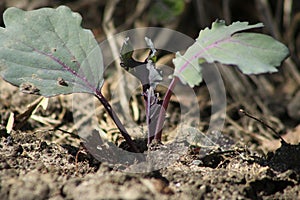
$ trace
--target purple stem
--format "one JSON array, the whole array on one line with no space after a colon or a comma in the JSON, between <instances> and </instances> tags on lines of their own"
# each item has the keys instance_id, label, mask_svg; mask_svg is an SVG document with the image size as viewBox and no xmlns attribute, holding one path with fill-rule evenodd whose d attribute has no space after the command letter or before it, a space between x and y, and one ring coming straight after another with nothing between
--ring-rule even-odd
<instances>
[{"instance_id":1,"label":"purple stem","mask_svg":"<svg viewBox=\"0 0 300 200\"><path fill-rule=\"evenodd\" d=\"M135 144L133 142L130 136L123 125L119 118L118 118L116 114L107 100L102 94L101 91L97 90L95 95L97 98L103 105L110 116L111 117L118 128L120 132L124 138L127 143L131 148L134 152L138 153L139 151Z\"/></svg>"},{"instance_id":2,"label":"purple stem","mask_svg":"<svg viewBox=\"0 0 300 200\"><path fill-rule=\"evenodd\" d=\"M160 109L158 121L156 127L154 139L158 142L161 142L162 133L163 123L164 125L166 111L168 107L170 99L172 95L172 92L175 87L175 86L179 80L179 78L175 76L174 77L171 82L165 95L163 101L161 109Z\"/></svg>"},{"instance_id":3,"label":"purple stem","mask_svg":"<svg viewBox=\"0 0 300 200\"><path fill-rule=\"evenodd\" d=\"M150 130L150 102L151 102L149 98L149 90L144 88L143 89L143 96L146 116L146 121L148 130L147 143L149 145L153 139L154 138L152 135L151 137ZM152 137L152 139L150 138Z\"/></svg>"},{"instance_id":4,"label":"purple stem","mask_svg":"<svg viewBox=\"0 0 300 200\"><path fill-rule=\"evenodd\" d=\"M151 98L151 94L149 94L149 88L146 93L147 95L145 99L146 109L146 118L148 130L148 137L147 144L149 145L153 139L154 138L151 134L150 123L150 114Z\"/></svg>"}]
</instances>

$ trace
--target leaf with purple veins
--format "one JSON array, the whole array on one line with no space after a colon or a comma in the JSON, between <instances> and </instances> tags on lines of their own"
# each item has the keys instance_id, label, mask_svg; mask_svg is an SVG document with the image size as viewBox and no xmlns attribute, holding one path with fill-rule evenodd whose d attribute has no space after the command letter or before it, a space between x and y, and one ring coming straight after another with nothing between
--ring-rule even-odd
<instances>
[{"instance_id":1,"label":"leaf with purple veins","mask_svg":"<svg viewBox=\"0 0 300 200\"><path fill-rule=\"evenodd\" d=\"M255 28L259 28L264 25L260 23L253 25L249 25L248 22L236 22L228 26L226 26L224 21L217 21L212 24L212 29L207 28L201 31L194 44L188 48L185 54L176 53L176 58L172 60L175 66L175 71L174 75L178 77L183 83L187 83L192 87L199 84L202 80L201 63L206 62L210 63L217 62L229 65L235 65L245 74L257 74L267 72L275 72L277 71L276 67L280 65L283 60L289 55L289 51L286 46L267 35L255 33L238 33L242 31Z\"/></svg>"},{"instance_id":2,"label":"leaf with purple veins","mask_svg":"<svg viewBox=\"0 0 300 200\"><path fill-rule=\"evenodd\" d=\"M7 81L14 85L19 86L21 91L29 93L38 94L49 97L61 94L67 94L75 92L79 92L94 93L101 88L103 81L103 61L100 48L91 31L81 27L82 17L77 13L75 13L65 6L61 6L55 9L49 8L44 8L32 11L25 11L15 8L10 8L5 11L3 18L6 28L0 28L0 75Z\"/></svg>"}]
</instances>

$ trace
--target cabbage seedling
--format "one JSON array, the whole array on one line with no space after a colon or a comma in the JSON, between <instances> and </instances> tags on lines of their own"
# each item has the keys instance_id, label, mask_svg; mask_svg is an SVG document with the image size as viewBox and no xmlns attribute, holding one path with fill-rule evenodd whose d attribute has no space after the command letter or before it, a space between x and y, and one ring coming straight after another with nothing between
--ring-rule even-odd
<instances>
[{"instance_id":1,"label":"cabbage seedling","mask_svg":"<svg viewBox=\"0 0 300 200\"><path fill-rule=\"evenodd\" d=\"M25 11L15 8L9 8L4 12L3 17L5 28L0 28L0 75L8 82L19 87L22 92L50 97L62 94L81 93L91 93L101 102L128 144L135 153L139 151L133 142L130 136L107 100L100 91L103 85L103 59L101 55L101 50L91 31L81 27L82 18L78 13L74 13L67 6L61 6L55 9L46 8L30 11ZM162 78L162 74L155 68L155 49L150 39L146 38L146 42L150 50L148 58L143 62L138 62L132 58L133 50L128 39L124 42L121 52L122 67L134 75L141 81L146 108L148 131L148 145L155 141L160 143L165 115L173 89L179 81L192 87L202 82L202 68L204 63L218 62L229 65L235 65L245 74L256 74L277 71L276 67L288 56L289 52L286 46L267 35L257 33L241 32L249 29L263 27L261 23L250 25L246 22L236 22L228 26L222 21L218 20L212 24L212 28L207 28L201 31L194 44L189 47L183 55L177 52L173 62L175 69L172 80L164 97L161 100L155 90Z\"/></svg>"}]
</instances>

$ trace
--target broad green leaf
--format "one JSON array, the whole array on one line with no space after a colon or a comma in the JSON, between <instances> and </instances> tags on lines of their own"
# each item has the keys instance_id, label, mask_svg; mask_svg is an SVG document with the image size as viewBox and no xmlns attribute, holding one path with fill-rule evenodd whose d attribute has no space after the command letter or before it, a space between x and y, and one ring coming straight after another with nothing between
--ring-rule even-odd
<instances>
[{"instance_id":1,"label":"broad green leaf","mask_svg":"<svg viewBox=\"0 0 300 200\"><path fill-rule=\"evenodd\" d=\"M277 72L276 66L279 66L281 63L289 54L288 48L283 44L279 42L267 35L255 33L238 33L238 32L254 28L258 28L264 25L260 23L253 25L248 25L248 22L236 22L228 26L226 26L224 21L217 21L212 24L212 29L207 28L201 31L200 32L199 36L194 44L188 48L184 55L177 53L175 58L173 60L175 67L175 71L174 75L180 78L181 81L188 84L192 87L202 82L201 63L205 62L212 63L217 61L223 64L235 65L245 74L257 74L267 72Z\"/></svg>"},{"instance_id":2,"label":"broad green leaf","mask_svg":"<svg viewBox=\"0 0 300 200\"><path fill-rule=\"evenodd\" d=\"M49 8L44 8L32 11L25 11L15 8L8 8L4 13L3 19L6 27L0 29L0 73L3 78L14 85L19 86L21 91L35 94L39 94L47 97L62 94L67 94L75 92L80 92L93 93L101 88L103 81L103 62L100 48L91 31L81 27L81 23L82 19L80 15L71 11L68 7L61 6L55 9Z\"/></svg>"}]
</instances>

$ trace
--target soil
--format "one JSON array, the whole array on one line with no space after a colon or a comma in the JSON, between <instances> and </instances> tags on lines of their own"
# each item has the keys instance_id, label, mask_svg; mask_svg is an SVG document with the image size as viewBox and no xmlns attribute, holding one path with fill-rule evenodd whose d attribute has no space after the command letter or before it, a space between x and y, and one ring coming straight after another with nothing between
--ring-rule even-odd
<instances>
[{"instance_id":1,"label":"soil","mask_svg":"<svg viewBox=\"0 0 300 200\"><path fill-rule=\"evenodd\" d=\"M300 146L281 142L281 147L265 156L247 148L236 141L230 144L226 150L215 149L203 155L199 153L202 149L196 145L190 145L189 150L168 166L155 171L144 173L127 173L108 163L97 161L94 157L84 150L80 144L80 140L74 136L56 129L50 130L36 121L29 119L20 130L13 130L8 134L4 125L8 117L5 113L13 111L18 117L18 109L22 108L26 110L26 105L38 97L20 93L15 87L1 81L1 114L3 122L0 128L1 137L0 150L0 175L1 179L0 188L0 199L129 199L300 199L300 162ZM58 97L50 100L48 111L40 111L41 115L49 116L46 112L53 113L61 108L57 102ZM70 126L68 120L64 119L63 124ZM4 105L11 103L10 109Z\"/></svg>"}]
</instances>

